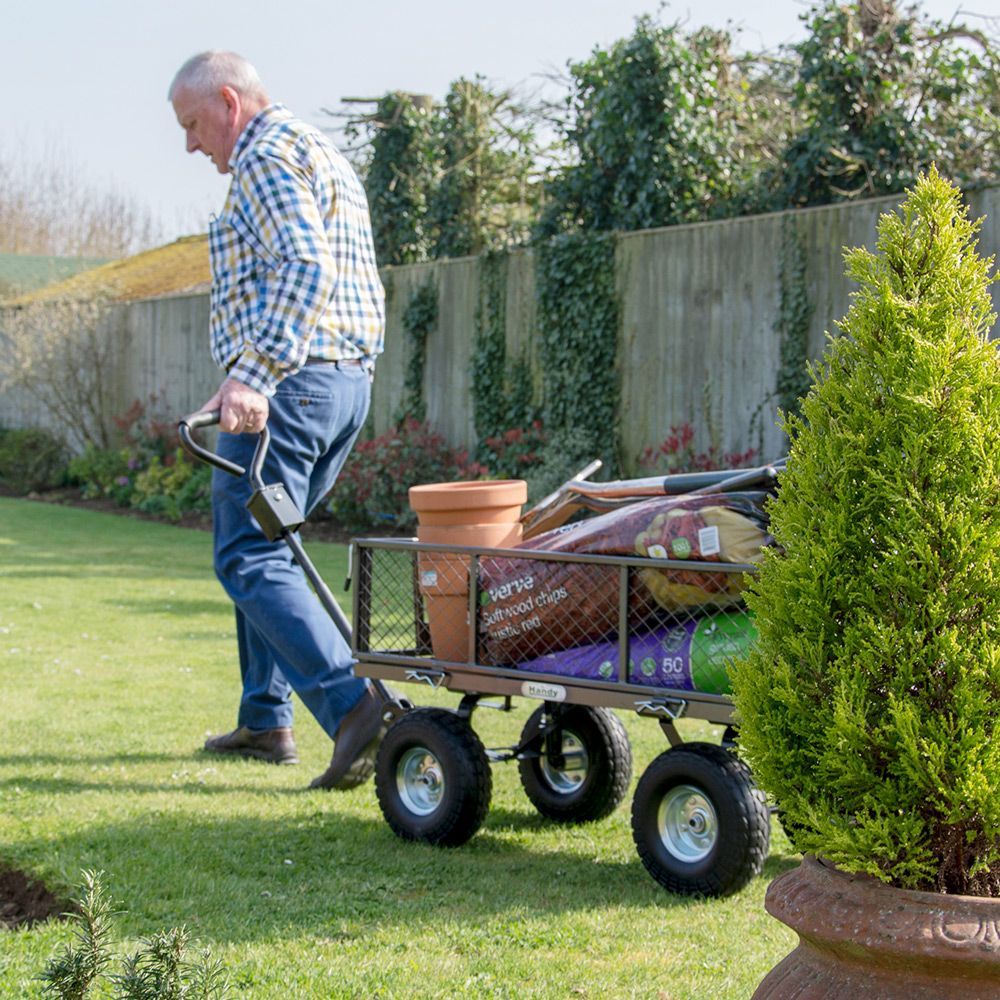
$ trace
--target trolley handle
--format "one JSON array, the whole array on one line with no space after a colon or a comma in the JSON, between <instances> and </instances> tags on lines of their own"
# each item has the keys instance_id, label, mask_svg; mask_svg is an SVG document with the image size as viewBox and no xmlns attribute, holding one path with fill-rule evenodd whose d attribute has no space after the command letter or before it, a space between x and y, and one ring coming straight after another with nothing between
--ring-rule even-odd
<instances>
[{"instance_id":1,"label":"trolley handle","mask_svg":"<svg viewBox=\"0 0 1000 1000\"><path fill-rule=\"evenodd\" d=\"M177 424L178 435L182 445L188 453L212 466L238 478L246 474L246 469L236 463L230 461L203 447L194 440L190 431L200 428L217 425L221 417L221 410L195 412L185 417ZM249 477L255 489L263 489L262 469L269 445L270 437L266 424L259 433L258 441L251 462Z\"/></svg>"}]
</instances>

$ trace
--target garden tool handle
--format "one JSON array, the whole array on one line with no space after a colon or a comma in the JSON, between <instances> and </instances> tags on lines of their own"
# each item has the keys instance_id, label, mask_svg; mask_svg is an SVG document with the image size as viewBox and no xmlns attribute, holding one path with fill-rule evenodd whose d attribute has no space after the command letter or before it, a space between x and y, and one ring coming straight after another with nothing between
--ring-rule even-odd
<instances>
[{"instance_id":1,"label":"garden tool handle","mask_svg":"<svg viewBox=\"0 0 1000 1000\"><path fill-rule=\"evenodd\" d=\"M178 435L182 445L189 453L212 466L239 478L246 474L246 470L241 466L222 457L198 444L191 435L191 431L203 427L213 426L219 423L222 411L218 410L197 412L184 417L178 424ZM259 433L258 442L251 462L250 479L256 489L263 488L262 472L263 463L269 446L270 433L265 425Z\"/></svg>"},{"instance_id":2,"label":"garden tool handle","mask_svg":"<svg viewBox=\"0 0 1000 1000\"><path fill-rule=\"evenodd\" d=\"M755 486L773 486L777 481L779 473L784 470L787 458L782 458L766 465L755 468L735 471L732 476L710 485L690 491L690 495L694 496L707 494L731 492Z\"/></svg>"}]
</instances>

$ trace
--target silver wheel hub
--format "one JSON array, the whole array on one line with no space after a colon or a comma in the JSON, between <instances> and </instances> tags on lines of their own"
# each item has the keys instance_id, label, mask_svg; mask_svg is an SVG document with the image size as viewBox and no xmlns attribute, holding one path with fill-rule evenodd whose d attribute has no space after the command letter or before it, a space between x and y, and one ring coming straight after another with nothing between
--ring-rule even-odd
<instances>
[{"instance_id":1,"label":"silver wheel hub","mask_svg":"<svg viewBox=\"0 0 1000 1000\"><path fill-rule=\"evenodd\" d=\"M588 773L589 759L584 743L573 732L564 730L562 734L562 759L560 768L553 766L548 756L544 752L540 760L540 770L545 779L553 790L559 793L568 795L576 791L583 783Z\"/></svg>"},{"instance_id":2,"label":"silver wheel hub","mask_svg":"<svg viewBox=\"0 0 1000 1000\"><path fill-rule=\"evenodd\" d=\"M690 785L678 785L668 791L661 801L657 818L659 835L665 848L676 858L686 863L695 863L707 857L714 847L718 838L718 821L714 807L701 789Z\"/></svg>"},{"instance_id":3,"label":"silver wheel hub","mask_svg":"<svg viewBox=\"0 0 1000 1000\"><path fill-rule=\"evenodd\" d=\"M426 816L434 812L439 806L444 795L446 787L444 773L440 762L432 752L423 747L412 747L402 755L397 765L396 774L397 791L406 808L417 815Z\"/></svg>"}]
</instances>

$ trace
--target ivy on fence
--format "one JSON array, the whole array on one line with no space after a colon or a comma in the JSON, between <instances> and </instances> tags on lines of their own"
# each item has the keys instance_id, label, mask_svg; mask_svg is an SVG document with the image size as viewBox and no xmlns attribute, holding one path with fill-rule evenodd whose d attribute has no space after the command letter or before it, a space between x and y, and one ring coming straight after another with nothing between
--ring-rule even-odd
<instances>
[{"instance_id":1,"label":"ivy on fence","mask_svg":"<svg viewBox=\"0 0 1000 1000\"><path fill-rule=\"evenodd\" d=\"M424 421L426 406L423 396L423 382L426 359L426 343L429 332L436 326L438 317L438 295L437 286L433 279L430 279L412 293L403 314L402 325L406 340L407 362L404 378L403 397L400 408L395 417L396 422L400 423L408 417L420 421Z\"/></svg>"},{"instance_id":2,"label":"ivy on fence","mask_svg":"<svg viewBox=\"0 0 1000 1000\"><path fill-rule=\"evenodd\" d=\"M619 467L618 427L619 389L616 359L621 310L615 280L615 235L611 233L579 233L559 235L536 245L537 320L543 388L542 416L551 451L571 463L600 457L611 470Z\"/></svg>"},{"instance_id":3,"label":"ivy on fence","mask_svg":"<svg viewBox=\"0 0 1000 1000\"><path fill-rule=\"evenodd\" d=\"M508 358L506 346L506 297L509 255L505 250L486 253L480 260L478 302L476 312L471 371L475 428L481 453L487 439L498 437L511 428L526 428L539 418L538 408L533 399L533 386L530 362L524 357Z\"/></svg>"},{"instance_id":4,"label":"ivy on fence","mask_svg":"<svg viewBox=\"0 0 1000 1000\"><path fill-rule=\"evenodd\" d=\"M808 369L809 351L809 329L814 307L809 296L806 278L806 258L804 244L793 217L787 215L782 221L779 254L779 306L775 329L780 339L779 368L776 381L776 390L779 406L786 414L798 414L801 399L809 390L812 380Z\"/></svg>"}]
</instances>

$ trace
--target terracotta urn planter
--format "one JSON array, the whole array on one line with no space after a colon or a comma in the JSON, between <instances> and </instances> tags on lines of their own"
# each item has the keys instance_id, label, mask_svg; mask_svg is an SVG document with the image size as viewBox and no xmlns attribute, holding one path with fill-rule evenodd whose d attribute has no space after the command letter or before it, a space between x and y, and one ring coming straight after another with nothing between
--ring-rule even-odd
<instances>
[{"instance_id":1,"label":"terracotta urn planter","mask_svg":"<svg viewBox=\"0 0 1000 1000\"><path fill-rule=\"evenodd\" d=\"M799 944L760 984L752 1000L859 1000L864 997L885 1000L985 1000L1000 997L1000 899L901 890L886 885L869 876L846 874L808 854L799 868L778 877L767 889L766 910L799 934Z\"/></svg>"},{"instance_id":2,"label":"terracotta urn planter","mask_svg":"<svg viewBox=\"0 0 1000 1000\"><path fill-rule=\"evenodd\" d=\"M524 480L497 480L428 484L411 487L408 492L410 505L418 517L417 539L422 542L480 548L509 547L519 544L522 536L521 509L527 498L527 486ZM420 553L418 560L419 581L426 608L434 658L456 662L467 662L472 652L469 619L469 559L462 555L447 553Z\"/></svg>"}]
</instances>

